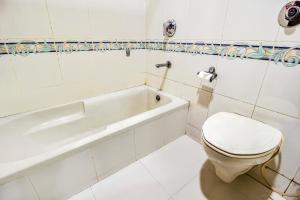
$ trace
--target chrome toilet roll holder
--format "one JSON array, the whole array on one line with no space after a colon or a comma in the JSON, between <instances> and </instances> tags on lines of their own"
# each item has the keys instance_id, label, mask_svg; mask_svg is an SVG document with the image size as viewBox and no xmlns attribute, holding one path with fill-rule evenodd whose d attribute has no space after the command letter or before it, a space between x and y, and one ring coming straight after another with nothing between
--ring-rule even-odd
<instances>
[{"instance_id":1,"label":"chrome toilet roll holder","mask_svg":"<svg viewBox=\"0 0 300 200\"><path fill-rule=\"evenodd\" d=\"M216 79L218 75L217 75L215 67L211 66L212 67L209 67L208 71L204 71L207 73L211 74L213 76L210 77L209 82L211 82L215 79ZM201 72L197 72L197 75L201 74L199 73Z\"/></svg>"}]
</instances>

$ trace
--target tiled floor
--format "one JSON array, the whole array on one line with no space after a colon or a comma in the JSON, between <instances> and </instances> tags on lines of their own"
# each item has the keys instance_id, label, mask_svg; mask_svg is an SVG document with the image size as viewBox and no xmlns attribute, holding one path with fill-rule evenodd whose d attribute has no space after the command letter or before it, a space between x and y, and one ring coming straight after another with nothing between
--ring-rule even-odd
<instances>
[{"instance_id":1,"label":"tiled floor","mask_svg":"<svg viewBox=\"0 0 300 200\"><path fill-rule=\"evenodd\" d=\"M247 175L241 176L230 184L226 184L216 177L213 167L207 159L207 157L201 145L187 136L182 137L123 169L111 176L99 182L90 188L74 196L70 200L162 200L261 200L282 199Z\"/></svg>"}]
</instances>

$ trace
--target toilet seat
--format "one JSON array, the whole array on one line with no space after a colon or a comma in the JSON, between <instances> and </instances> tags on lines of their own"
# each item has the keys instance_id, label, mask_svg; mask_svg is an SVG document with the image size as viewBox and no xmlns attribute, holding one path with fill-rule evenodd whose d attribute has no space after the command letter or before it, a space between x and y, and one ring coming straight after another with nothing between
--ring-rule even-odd
<instances>
[{"instance_id":1,"label":"toilet seat","mask_svg":"<svg viewBox=\"0 0 300 200\"><path fill-rule=\"evenodd\" d=\"M274 153L278 149L280 145L271 150L270 151L259 154L233 154L222 150L209 143L202 135L202 142L204 142L206 146L207 146L216 152L222 154L224 156L232 158L243 159L252 159L261 158L269 155Z\"/></svg>"},{"instance_id":2,"label":"toilet seat","mask_svg":"<svg viewBox=\"0 0 300 200\"><path fill-rule=\"evenodd\" d=\"M281 132L274 128L263 123L237 114L224 112L220 112L212 116L207 119L203 126L203 132L202 139L205 144L214 150L224 155L229 157L240 158L254 158L263 157L272 153L278 148L281 142L282 138Z\"/></svg>"}]
</instances>

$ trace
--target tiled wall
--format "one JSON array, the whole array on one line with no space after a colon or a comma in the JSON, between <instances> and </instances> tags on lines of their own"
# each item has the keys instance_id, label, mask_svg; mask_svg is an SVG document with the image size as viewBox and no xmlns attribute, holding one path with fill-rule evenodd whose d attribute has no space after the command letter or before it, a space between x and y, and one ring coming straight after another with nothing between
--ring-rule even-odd
<instances>
[{"instance_id":1,"label":"tiled wall","mask_svg":"<svg viewBox=\"0 0 300 200\"><path fill-rule=\"evenodd\" d=\"M70 54L53 52L49 53L31 54L27 56L0 55L0 89L1 93L0 104L0 117L21 112L32 110L65 103L133 86L144 84L145 58L144 52L133 51L130 57L126 57L124 51L111 51L109 52L77 52ZM0 0L0 42L31 40L38 41L63 41L70 40L89 41L133 39L140 40L145 38L145 2L138 0L100 0L29 0L25 2L21 0Z\"/></svg>"},{"instance_id":2,"label":"tiled wall","mask_svg":"<svg viewBox=\"0 0 300 200\"><path fill-rule=\"evenodd\" d=\"M186 128L187 133L199 138L201 134L201 127L207 117L217 112L224 111L235 112L267 123L281 130L284 136L284 145L281 155L277 160L277 164L269 165L273 169L268 171L269 177L283 191L287 190L292 191L298 187L296 175L300 165L300 91L300 65L291 68L278 65L271 61L265 60L237 59L233 60L211 55L194 55L172 52L158 52L152 51L147 53L146 60L147 66L146 81L148 85L156 87L190 100L191 104L189 109L188 124ZM284 29L278 26L277 16L281 8L288 1L258 0L249 1L231 0L208 0L146 0L146 38L151 39L162 39L162 23L169 19L175 19L178 25L176 35L171 39L176 41L185 40L221 43L244 42L256 44L283 46L295 46L300 44L300 27L293 29ZM197 71L206 70L211 66L215 66L218 74L217 80L212 83L203 82L196 77ZM164 62L169 59L172 63L172 69L155 69L154 64ZM254 178L259 179L255 171L250 173Z\"/></svg>"}]
</instances>

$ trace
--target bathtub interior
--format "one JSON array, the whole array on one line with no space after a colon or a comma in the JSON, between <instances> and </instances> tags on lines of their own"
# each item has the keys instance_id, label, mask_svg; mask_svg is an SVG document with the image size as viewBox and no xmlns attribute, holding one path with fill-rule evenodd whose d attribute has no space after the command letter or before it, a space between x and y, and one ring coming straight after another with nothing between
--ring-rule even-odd
<instances>
[{"instance_id":1,"label":"bathtub interior","mask_svg":"<svg viewBox=\"0 0 300 200\"><path fill-rule=\"evenodd\" d=\"M0 163L15 161L36 155L57 147L67 144L103 130L109 125L159 107L171 102L170 98L160 94L160 101L156 100L157 91L144 87L137 88L130 89L126 92L121 91L106 95L83 100L83 101L35 112L17 116L0 124Z\"/></svg>"}]
</instances>

